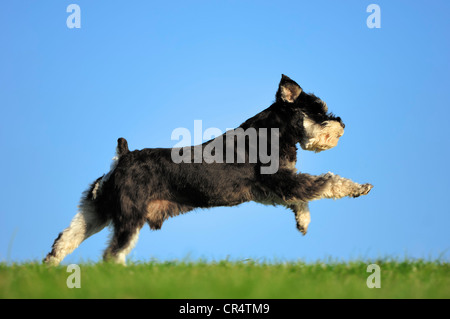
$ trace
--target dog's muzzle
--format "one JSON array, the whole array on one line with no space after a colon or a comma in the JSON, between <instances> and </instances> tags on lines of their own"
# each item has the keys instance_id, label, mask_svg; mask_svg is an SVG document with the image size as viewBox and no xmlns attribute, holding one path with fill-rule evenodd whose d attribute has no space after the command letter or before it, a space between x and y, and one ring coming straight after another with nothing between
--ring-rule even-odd
<instances>
[{"instance_id":1,"label":"dog's muzzle","mask_svg":"<svg viewBox=\"0 0 450 319\"><path fill-rule=\"evenodd\" d=\"M339 117L337 121L329 121L322 125L314 123L314 124L306 122L304 126L305 130L305 135L300 142L302 149L310 151L319 152L330 149L334 147L338 144L339 139L344 133L344 128L345 126Z\"/></svg>"}]
</instances>

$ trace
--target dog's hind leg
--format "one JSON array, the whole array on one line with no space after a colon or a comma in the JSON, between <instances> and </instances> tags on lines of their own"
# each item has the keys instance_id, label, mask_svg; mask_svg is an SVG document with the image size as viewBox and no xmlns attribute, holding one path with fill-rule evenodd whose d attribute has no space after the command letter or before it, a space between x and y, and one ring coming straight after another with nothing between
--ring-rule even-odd
<instances>
[{"instance_id":1,"label":"dog's hind leg","mask_svg":"<svg viewBox=\"0 0 450 319\"><path fill-rule=\"evenodd\" d=\"M50 253L45 257L44 262L53 265L58 265L63 260L65 256L69 254L83 242L84 240L103 229L108 224L108 220L102 217L97 213L93 204L90 200L86 199L82 201L79 207L79 212L75 215L70 224L69 227L62 231L55 240Z\"/></svg>"},{"instance_id":2,"label":"dog's hind leg","mask_svg":"<svg viewBox=\"0 0 450 319\"><path fill-rule=\"evenodd\" d=\"M107 248L104 253L103 258L106 262L112 261L112 262L124 265L126 264L126 256L129 254L136 244L139 236L139 233L144 223L137 225L127 225L125 228L124 225L114 225L114 230L111 239Z\"/></svg>"}]
</instances>

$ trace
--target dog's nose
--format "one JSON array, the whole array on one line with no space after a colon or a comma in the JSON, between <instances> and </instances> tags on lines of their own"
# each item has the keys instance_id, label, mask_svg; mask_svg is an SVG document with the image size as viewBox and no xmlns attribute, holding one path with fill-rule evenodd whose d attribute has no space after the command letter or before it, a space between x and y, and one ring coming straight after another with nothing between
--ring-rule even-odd
<instances>
[{"instance_id":1,"label":"dog's nose","mask_svg":"<svg viewBox=\"0 0 450 319\"><path fill-rule=\"evenodd\" d=\"M343 128L345 129L345 125L339 116L337 119L342 127Z\"/></svg>"}]
</instances>

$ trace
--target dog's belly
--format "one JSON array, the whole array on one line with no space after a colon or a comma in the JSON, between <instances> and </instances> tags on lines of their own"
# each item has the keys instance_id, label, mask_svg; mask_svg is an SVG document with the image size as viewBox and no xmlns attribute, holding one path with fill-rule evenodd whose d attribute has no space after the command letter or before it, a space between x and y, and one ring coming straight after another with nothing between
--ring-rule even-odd
<instances>
[{"instance_id":1,"label":"dog's belly","mask_svg":"<svg viewBox=\"0 0 450 319\"><path fill-rule=\"evenodd\" d=\"M250 185L250 181L253 176L251 171L243 165L214 164L185 164L173 177L175 183L168 183L171 185L173 198L176 202L185 204L196 207L234 206L253 199Z\"/></svg>"},{"instance_id":2,"label":"dog's belly","mask_svg":"<svg viewBox=\"0 0 450 319\"><path fill-rule=\"evenodd\" d=\"M175 202L195 207L203 208L221 206L234 206L252 200L253 198L251 191L249 187L234 185L228 185L217 188L206 185L203 187L197 187L197 185L179 185L176 190L173 191L172 195Z\"/></svg>"}]
</instances>

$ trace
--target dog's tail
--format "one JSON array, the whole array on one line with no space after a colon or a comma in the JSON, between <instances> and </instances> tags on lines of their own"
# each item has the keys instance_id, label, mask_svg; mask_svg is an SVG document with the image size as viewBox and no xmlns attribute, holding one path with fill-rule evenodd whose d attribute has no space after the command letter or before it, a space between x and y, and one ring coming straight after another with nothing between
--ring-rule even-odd
<instances>
[{"instance_id":1,"label":"dog's tail","mask_svg":"<svg viewBox=\"0 0 450 319\"><path fill-rule=\"evenodd\" d=\"M126 139L121 137L122 138L119 138L117 142L118 142L116 151L119 158L126 154L130 152L128 148L128 144Z\"/></svg>"}]
</instances>

